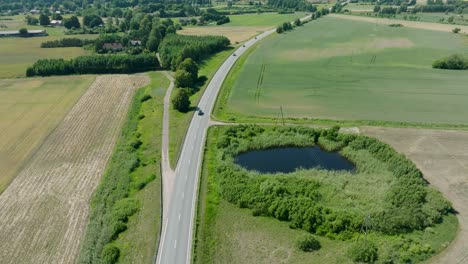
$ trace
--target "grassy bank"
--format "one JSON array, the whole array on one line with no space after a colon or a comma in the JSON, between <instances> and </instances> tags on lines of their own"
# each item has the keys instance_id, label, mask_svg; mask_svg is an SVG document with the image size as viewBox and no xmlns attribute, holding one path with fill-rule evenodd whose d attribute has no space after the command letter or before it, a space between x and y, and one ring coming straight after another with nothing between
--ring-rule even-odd
<instances>
[{"instance_id":1,"label":"grassy bank","mask_svg":"<svg viewBox=\"0 0 468 264\"><path fill-rule=\"evenodd\" d=\"M151 82L148 86L138 89L134 97L125 123L111 159L107 167L106 172L92 198L89 222L84 240L81 249L79 263L151 263L155 253L160 226L161 181L160 168L163 101L164 94L169 84L167 79L161 72L150 72Z\"/></svg>"},{"instance_id":2,"label":"grassy bank","mask_svg":"<svg viewBox=\"0 0 468 264\"><path fill-rule=\"evenodd\" d=\"M200 64L199 76L206 77L206 80L197 92L190 97L192 109L186 113L182 113L170 107L170 118L169 151L171 167L174 169L177 163L186 132L189 126L194 110L201 98L205 90L211 79L221 65L232 53L235 50L231 48L218 53ZM171 98L175 97L177 88L174 88Z\"/></svg>"},{"instance_id":3,"label":"grassy bank","mask_svg":"<svg viewBox=\"0 0 468 264\"><path fill-rule=\"evenodd\" d=\"M326 17L284 34L273 36L267 41L263 41L248 57L239 61L226 81L215 113L217 118L228 121L246 122L250 121L272 122L281 116L280 107L282 107L284 117L292 122L314 122L326 124L338 123L346 125L378 125L453 128L463 128L468 121L463 107L467 93L464 84L467 80L465 72L435 70L431 68L433 61L452 53L466 53L466 42L465 37L449 33L408 28L392 28L384 25Z\"/></svg>"},{"instance_id":4,"label":"grassy bank","mask_svg":"<svg viewBox=\"0 0 468 264\"><path fill-rule=\"evenodd\" d=\"M201 180L197 219L197 227L194 256L194 263L225 263L226 259L231 263L268 263L272 262L291 263L353 263L346 253L359 237L365 236L359 230L363 225L365 216L370 214L372 223L367 236L368 240L376 244L378 248L378 263L386 263L391 258L414 263L421 262L437 254L446 248L456 235L458 227L457 217L451 213L440 215L440 219L429 226L395 233L385 230L386 226L396 224L388 222L383 225L381 221L388 221L392 218L379 217L380 212L389 210L393 190L398 184L405 204L398 205L394 215L402 213L410 200L416 202L404 190L409 182L405 182L404 178L409 177L415 180L421 176L395 176L402 172L396 166L386 164L384 156L392 157L392 150L371 139L368 150L358 143L363 138L341 137L350 143L343 144L341 140L330 140L333 134L321 134L316 143L329 149L341 149L340 153L357 165L357 173L337 172L329 172L315 169L309 170L301 170L288 174L262 174L246 171L233 164L231 155L239 150L256 149L261 146L314 144L302 132L298 134L287 128L279 128L282 132L277 135L274 128L264 127L265 133L247 129L236 137L232 137L233 133L228 127L212 127L209 132ZM315 200L308 209L319 206L324 210L319 218L311 218L310 227L299 226L294 212L308 197ZM297 238L308 232L314 233L322 246L319 251L308 253L298 250L295 245ZM433 189L421 182L409 188L416 194L420 189L426 196L424 208L436 206ZM268 186L277 181L282 182L282 188L261 198ZM390 159L411 171L412 162L405 161L398 155ZM293 195L298 195L301 203L294 203ZM308 210L298 215L306 217L312 212ZM278 201L272 202L278 193L283 193ZM276 219L285 213L290 216L281 220ZM250 181L257 182L253 185L245 184ZM296 204L292 207L288 207L288 203ZM232 180L238 176L241 181ZM305 189L309 190L303 194L299 194ZM258 197L249 201L252 195ZM228 141L235 142L233 147ZM226 141L227 136L232 138ZM260 191L254 189L259 187Z\"/></svg>"}]
</instances>

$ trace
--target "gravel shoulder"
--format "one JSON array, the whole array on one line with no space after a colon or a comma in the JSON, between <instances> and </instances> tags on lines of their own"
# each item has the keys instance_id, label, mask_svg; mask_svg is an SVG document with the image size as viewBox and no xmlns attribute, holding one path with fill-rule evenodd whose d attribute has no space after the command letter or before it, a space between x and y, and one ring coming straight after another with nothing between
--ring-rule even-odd
<instances>
[{"instance_id":1,"label":"gravel shoulder","mask_svg":"<svg viewBox=\"0 0 468 264\"><path fill-rule=\"evenodd\" d=\"M468 131L435 130L423 129L389 128L365 127L360 129L362 133L375 137L389 144L398 151L408 156L418 167L423 172L425 179L439 190L452 202L455 209L458 213L459 225L459 232L456 238L444 252L428 261L427 263L448 264L457 264L468 263L468 152Z\"/></svg>"},{"instance_id":2,"label":"gravel shoulder","mask_svg":"<svg viewBox=\"0 0 468 264\"><path fill-rule=\"evenodd\" d=\"M98 77L58 126L49 136L24 168L0 197L0 263L74 263L86 227L90 198L100 180L110 156L136 87L143 86L149 82L147 75L109 75Z\"/></svg>"}]
</instances>

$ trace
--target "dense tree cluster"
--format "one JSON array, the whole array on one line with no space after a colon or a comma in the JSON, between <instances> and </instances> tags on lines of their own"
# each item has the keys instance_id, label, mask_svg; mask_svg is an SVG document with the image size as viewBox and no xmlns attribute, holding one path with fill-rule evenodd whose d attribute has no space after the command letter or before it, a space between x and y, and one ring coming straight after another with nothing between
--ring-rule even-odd
<instances>
[{"instance_id":1,"label":"dense tree cluster","mask_svg":"<svg viewBox=\"0 0 468 264\"><path fill-rule=\"evenodd\" d=\"M217 25L221 25L227 23L231 22L230 21L229 17L224 13L222 13L213 8L207 8L203 13L201 17L203 22L204 21L207 22L212 21L216 22Z\"/></svg>"},{"instance_id":2,"label":"dense tree cluster","mask_svg":"<svg viewBox=\"0 0 468 264\"><path fill-rule=\"evenodd\" d=\"M181 112L186 112L189 110L191 102L190 101L190 97L195 91L196 86L198 81L198 75L199 67L191 58L187 58L179 65L175 74L175 85L180 88L176 95L172 100L173 108Z\"/></svg>"},{"instance_id":3,"label":"dense tree cluster","mask_svg":"<svg viewBox=\"0 0 468 264\"><path fill-rule=\"evenodd\" d=\"M160 44L159 51L162 66L170 69L175 70L184 59L189 58L193 59L195 61L199 61L227 47L230 43L229 39L223 36L190 36L174 34L168 34Z\"/></svg>"},{"instance_id":4,"label":"dense tree cluster","mask_svg":"<svg viewBox=\"0 0 468 264\"><path fill-rule=\"evenodd\" d=\"M86 45L93 44L94 40L83 39L75 38L65 38L57 40L49 41L48 41L41 43L41 48L50 48L69 47L82 47Z\"/></svg>"},{"instance_id":5,"label":"dense tree cluster","mask_svg":"<svg viewBox=\"0 0 468 264\"><path fill-rule=\"evenodd\" d=\"M50 24L50 20L49 16L45 15L46 14L41 14L39 17L39 24L42 26L46 26Z\"/></svg>"},{"instance_id":6,"label":"dense tree cluster","mask_svg":"<svg viewBox=\"0 0 468 264\"><path fill-rule=\"evenodd\" d=\"M181 88L177 90L175 95L172 101L173 108L179 111L180 112L185 113L189 111L191 102L190 101L190 92L188 88Z\"/></svg>"},{"instance_id":7,"label":"dense tree cluster","mask_svg":"<svg viewBox=\"0 0 468 264\"><path fill-rule=\"evenodd\" d=\"M283 9L293 9L291 10L301 11L314 12L316 11L316 7L309 2L308 1L300 0L268 0L267 3L270 6Z\"/></svg>"},{"instance_id":8,"label":"dense tree cluster","mask_svg":"<svg viewBox=\"0 0 468 264\"><path fill-rule=\"evenodd\" d=\"M348 148L353 151L367 151L377 160L386 166L386 170L393 174L394 181L385 194L385 207L370 213L373 220L373 229L386 234L404 233L425 228L441 222L443 216L449 213L452 209L450 203L444 199L440 193L427 187L421 173L413 163L387 145L375 139L360 135L350 135L337 133L338 129L326 130L318 130L293 127L288 128L278 127L266 131L262 127L241 125L229 128L217 142L218 149L222 154L222 158L226 162L220 162L216 169L220 187L220 195L228 201L237 205L242 208L251 208L253 214L273 217L283 221L289 221L291 228L299 228L315 234L342 239L349 239L357 233L362 225L365 216L352 211L339 210L325 206L321 201L322 197L319 191L322 182L312 177L254 175L233 163L234 156L241 152L278 146L293 145L309 146L321 142L327 142L336 149Z\"/></svg>"},{"instance_id":9,"label":"dense tree cluster","mask_svg":"<svg viewBox=\"0 0 468 264\"><path fill-rule=\"evenodd\" d=\"M63 22L65 28L69 29L73 29L73 28L77 29L81 27L81 25L77 16L74 15L69 18L64 19Z\"/></svg>"},{"instance_id":10,"label":"dense tree cluster","mask_svg":"<svg viewBox=\"0 0 468 264\"><path fill-rule=\"evenodd\" d=\"M39 22L38 18L31 16L27 15L25 18L26 23L29 25L37 25Z\"/></svg>"},{"instance_id":11,"label":"dense tree cluster","mask_svg":"<svg viewBox=\"0 0 468 264\"><path fill-rule=\"evenodd\" d=\"M43 59L39 60L26 70L26 76L43 76L58 75L81 74L96 74L119 73L128 73L141 72L159 69L159 64L155 54L128 55L98 55L80 56L71 60L55 59Z\"/></svg>"},{"instance_id":12,"label":"dense tree cluster","mask_svg":"<svg viewBox=\"0 0 468 264\"><path fill-rule=\"evenodd\" d=\"M448 57L435 61L432 66L434 68L440 69L461 70L468 70L468 58L466 58L462 55L458 54L455 54Z\"/></svg>"},{"instance_id":13,"label":"dense tree cluster","mask_svg":"<svg viewBox=\"0 0 468 264\"><path fill-rule=\"evenodd\" d=\"M88 15L84 15L83 18L83 25L89 27L89 28L93 28L98 27L104 24L103 20L98 15L94 14L90 14Z\"/></svg>"}]
</instances>

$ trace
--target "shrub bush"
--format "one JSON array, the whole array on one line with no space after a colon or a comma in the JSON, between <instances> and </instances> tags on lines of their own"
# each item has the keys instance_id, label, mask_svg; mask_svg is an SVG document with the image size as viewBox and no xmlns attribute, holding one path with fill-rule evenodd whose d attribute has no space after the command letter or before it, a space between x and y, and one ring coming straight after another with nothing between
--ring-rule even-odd
<instances>
[{"instance_id":1,"label":"shrub bush","mask_svg":"<svg viewBox=\"0 0 468 264\"><path fill-rule=\"evenodd\" d=\"M120 255L120 251L119 248L114 245L110 244L109 244L105 246L102 252L101 257L103 264L112 264L117 263L118 259Z\"/></svg>"},{"instance_id":2,"label":"shrub bush","mask_svg":"<svg viewBox=\"0 0 468 264\"><path fill-rule=\"evenodd\" d=\"M143 96L140 101L143 102L150 100L152 97L153 96L147 94Z\"/></svg>"},{"instance_id":3,"label":"shrub bush","mask_svg":"<svg viewBox=\"0 0 468 264\"><path fill-rule=\"evenodd\" d=\"M348 255L352 260L357 262L372 263L376 261L378 257L378 250L375 244L369 241L360 240L355 243L348 249L347 253Z\"/></svg>"},{"instance_id":4,"label":"shrub bush","mask_svg":"<svg viewBox=\"0 0 468 264\"><path fill-rule=\"evenodd\" d=\"M299 238L296 243L297 248L305 252L310 252L319 250L321 248L321 244L320 243L313 235L308 234Z\"/></svg>"},{"instance_id":5,"label":"shrub bush","mask_svg":"<svg viewBox=\"0 0 468 264\"><path fill-rule=\"evenodd\" d=\"M468 59L467 59L463 56L459 54L455 54L448 57L435 61L432 66L434 68L442 69L461 70L467 70L468 68Z\"/></svg>"}]
</instances>

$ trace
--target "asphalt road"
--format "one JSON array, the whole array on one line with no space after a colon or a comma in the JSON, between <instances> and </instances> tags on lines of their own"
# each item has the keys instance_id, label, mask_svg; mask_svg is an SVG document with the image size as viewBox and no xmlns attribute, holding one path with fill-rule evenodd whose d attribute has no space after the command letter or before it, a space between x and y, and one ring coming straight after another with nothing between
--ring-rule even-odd
<instances>
[{"instance_id":1,"label":"asphalt road","mask_svg":"<svg viewBox=\"0 0 468 264\"><path fill-rule=\"evenodd\" d=\"M215 103L218 92L224 80L237 59L250 47L258 41L276 31L273 29L263 33L248 41L234 52L237 56L232 55L226 60L218 70L210 82L203 95L198 106L203 110L204 115L200 116L196 113L194 115L187 133L179 161L176 168L175 175L170 204L170 207L163 211L167 212L163 220L163 227L156 262L158 264L179 264L191 262L192 244L194 221L198 188L198 182L203 155L204 144L212 110Z\"/></svg>"}]
</instances>

